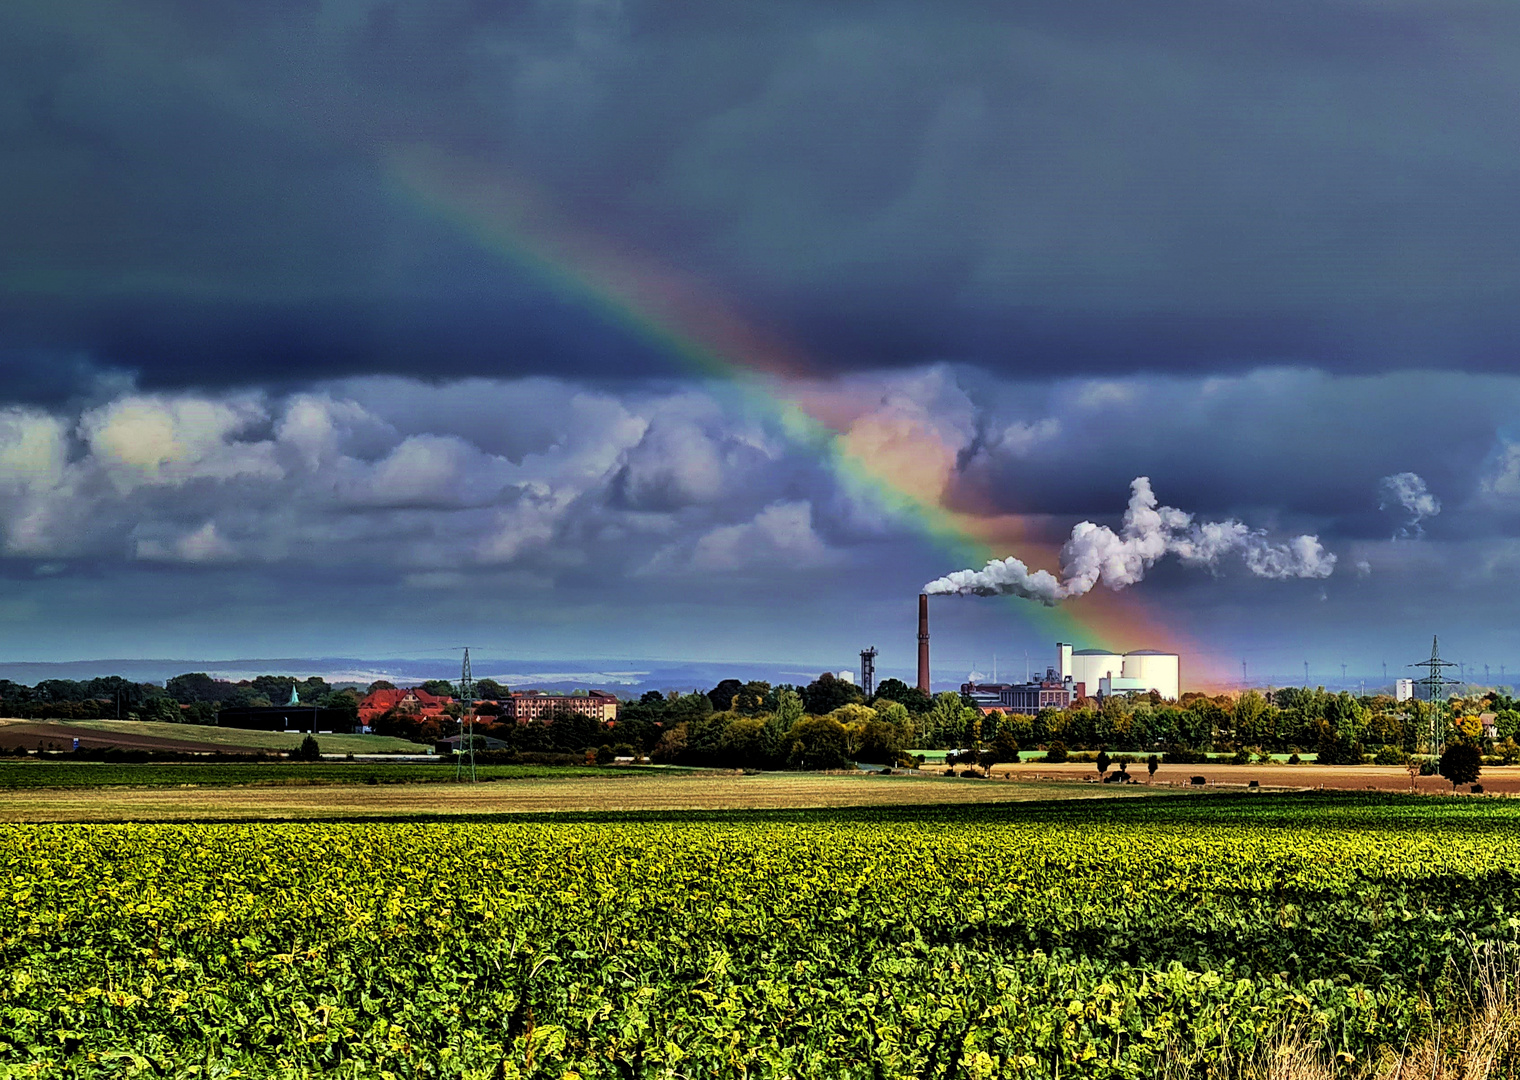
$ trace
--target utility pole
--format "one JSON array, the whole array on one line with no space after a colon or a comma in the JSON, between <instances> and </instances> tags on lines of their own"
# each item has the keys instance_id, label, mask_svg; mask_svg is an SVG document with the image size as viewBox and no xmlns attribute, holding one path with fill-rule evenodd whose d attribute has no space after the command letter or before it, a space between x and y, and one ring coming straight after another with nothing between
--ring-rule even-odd
<instances>
[{"instance_id":1,"label":"utility pole","mask_svg":"<svg viewBox=\"0 0 1520 1080\"><path fill-rule=\"evenodd\" d=\"M1309 665L1307 659L1304 662L1304 689L1307 690L1309 682Z\"/></svg>"},{"instance_id":2,"label":"utility pole","mask_svg":"<svg viewBox=\"0 0 1520 1080\"><path fill-rule=\"evenodd\" d=\"M1347 664L1343 662L1341 665L1342 669L1343 680L1343 684L1346 682Z\"/></svg>"},{"instance_id":3,"label":"utility pole","mask_svg":"<svg viewBox=\"0 0 1520 1080\"><path fill-rule=\"evenodd\" d=\"M1427 669L1429 674L1415 682L1425 689L1430 711L1427 750L1431 757L1439 756L1445 741L1445 700L1447 688L1458 684L1445 676L1444 669L1460 665L1456 662L1444 661L1439 657L1438 638L1433 635L1432 652L1429 660L1407 665Z\"/></svg>"},{"instance_id":4,"label":"utility pole","mask_svg":"<svg viewBox=\"0 0 1520 1080\"><path fill-rule=\"evenodd\" d=\"M1244 689L1248 687L1247 661L1242 658L1242 688Z\"/></svg>"},{"instance_id":5,"label":"utility pole","mask_svg":"<svg viewBox=\"0 0 1520 1080\"><path fill-rule=\"evenodd\" d=\"M1388 679L1387 670L1387 664L1385 659L1382 663L1383 675L1383 679L1385 683Z\"/></svg>"},{"instance_id":6,"label":"utility pole","mask_svg":"<svg viewBox=\"0 0 1520 1080\"><path fill-rule=\"evenodd\" d=\"M1489 684L1491 680L1489 664L1485 663L1484 665L1485 679L1485 685Z\"/></svg>"}]
</instances>

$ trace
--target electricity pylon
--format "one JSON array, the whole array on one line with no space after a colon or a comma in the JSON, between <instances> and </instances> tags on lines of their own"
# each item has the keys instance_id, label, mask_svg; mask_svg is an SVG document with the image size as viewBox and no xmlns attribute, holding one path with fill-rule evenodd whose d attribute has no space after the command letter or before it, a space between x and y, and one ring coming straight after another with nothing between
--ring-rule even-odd
<instances>
[{"instance_id":1,"label":"electricity pylon","mask_svg":"<svg viewBox=\"0 0 1520 1080\"><path fill-rule=\"evenodd\" d=\"M1458 666L1456 662L1444 661L1439 657L1438 638L1433 636L1431 659L1407 666L1426 668L1430 674L1415 681L1417 685L1425 688L1430 711L1428 731L1427 751L1432 756L1439 756L1445 741L1445 701L1447 688L1459 685L1458 680L1452 680L1446 677L1443 669Z\"/></svg>"},{"instance_id":2,"label":"electricity pylon","mask_svg":"<svg viewBox=\"0 0 1520 1080\"><path fill-rule=\"evenodd\" d=\"M467 750L463 746L456 756L456 780L463 780L466 752L469 760L469 778L472 783L476 781L475 749L473 739L473 708L474 682L472 678L468 646L464 648L459 693L465 711L462 717L464 740Z\"/></svg>"}]
</instances>

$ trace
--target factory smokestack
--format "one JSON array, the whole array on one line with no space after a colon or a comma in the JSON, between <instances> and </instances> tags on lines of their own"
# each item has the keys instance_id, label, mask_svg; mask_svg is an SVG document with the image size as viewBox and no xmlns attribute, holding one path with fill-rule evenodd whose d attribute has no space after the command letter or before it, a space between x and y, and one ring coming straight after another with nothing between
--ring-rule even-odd
<instances>
[{"instance_id":1,"label":"factory smokestack","mask_svg":"<svg viewBox=\"0 0 1520 1080\"><path fill-rule=\"evenodd\" d=\"M930 692L929 653L928 605L928 595L922 592L919 597L918 662L918 688L927 696Z\"/></svg>"}]
</instances>

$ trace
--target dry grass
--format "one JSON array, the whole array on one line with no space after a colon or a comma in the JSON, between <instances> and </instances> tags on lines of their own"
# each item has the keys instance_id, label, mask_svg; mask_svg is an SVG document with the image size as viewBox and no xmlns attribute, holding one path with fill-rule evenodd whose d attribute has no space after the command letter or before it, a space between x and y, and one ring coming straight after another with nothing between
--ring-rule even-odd
<instances>
[{"instance_id":1,"label":"dry grass","mask_svg":"<svg viewBox=\"0 0 1520 1080\"><path fill-rule=\"evenodd\" d=\"M487 783L276 788L220 788L25 790L0 792L0 821L162 821L208 819L314 819L343 817L643 810L804 808L994 802L1143 795L1145 791L1096 788L1084 784L995 782L953 779L781 773L751 775L721 774L610 774L606 777L512 779Z\"/></svg>"},{"instance_id":2,"label":"dry grass","mask_svg":"<svg viewBox=\"0 0 1520 1080\"><path fill-rule=\"evenodd\" d=\"M1400 1049L1387 1048L1377 1062L1336 1062L1325 1047L1300 1027L1286 1030L1263 1046L1253 1063L1240 1072L1251 1080L1333 1080L1350 1077L1359 1080L1513 1080L1520 1075L1520 946L1488 942L1473 944L1460 979L1468 999L1458 1022L1445 1027L1433 1016L1431 1033ZM1167 1072L1179 1079L1215 1075L1217 1070L1200 1072L1183 1067Z\"/></svg>"}]
</instances>

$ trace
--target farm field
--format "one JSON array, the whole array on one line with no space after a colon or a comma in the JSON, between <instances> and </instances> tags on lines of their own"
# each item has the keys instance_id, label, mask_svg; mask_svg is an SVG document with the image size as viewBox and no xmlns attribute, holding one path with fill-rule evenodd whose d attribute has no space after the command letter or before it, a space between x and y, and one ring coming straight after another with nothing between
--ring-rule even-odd
<instances>
[{"instance_id":1,"label":"farm field","mask_svg":"<svg viewBox=\"0 0 1520 1080\"><path fill-rule=\"evenodd\" d=\"M120 821L298 819L608 811L811 808L909 804L989 803L1035 799L1133 797L1149 794L1143 787L1099 787L1082 783L998 781L805 773L739 774L728 772L598 769L538 769L477 784L347 783L232 786L126 787L112 785L0 789L0 821ZM453 777L453 769L443 765L374 766L389 770L436 770L431 776ZM189 780L230 766L190 765L183 775ZM29 763L12 769L50 769L53 763ZM318 770L368 767L355 764L317 766ZM152 765L138 767L160 771L172 767ZM231 766L261 771L265 766ZM81 771L90 765L66 766Z\"/></svg>"},{"instance_id":2,"label":"farm field","mask_svg":"<svg viewBox=\"0 0 1520 1080\"><path fill-rule=\"evenodd\" d=\"M1214 763L1203 765L1160 765L1152 784L1165 787L1190 786L1190 778L1202 774L1211 786L1244 787L1253 781L1265 788L1302 789L1365 790L1410 793L1412 783L1407 769L1398 766L1272 765L1238 765ZM1094 763L1070 763L1055 765L1030 762L993 766L993 776L1025 781L1097 782L1098 774ZM1483 766L1481 784L1488 794L1520 794L1520 766ZM1452 786L1440 776L1428 776L1415 779L1415 792L1426 794L1450 794ZM1129 769L1141 788L1148 785L1143 761L1130 764Z\"/></svg>"},{"instance_id":3,"label":"farm field","mask_svg":"<svg viewBox=\"0 0 1520 1080\"><path fill-rule=\"evenodd\" d=\"M79 738L82 746L90 748L115 746L136 749L212 752L286 751L296 749L304 738L303 734L144 721L88 720L54 721L17 719L0 719L0 749L8 750L20 744L30 749L46 748L69 749L73 738ZM404 739L383 736L325 734L318 737L324 753L422 753L427 749Z\"/></svg>"},{"instance_id":4,"label":"farm field","mask_svg":"<svg viewBox=\"0 0 1520 1080\"><path fill-rule=\"evenodd\" d=\"M416 784L455 783L456 773L453 761L411 762L294 762L283 760L248 762L234 760L210 761L131 763L17 760L0 760L0 790L116 787L176 788L187 787L280 786L328 786L362 784ZM609 769L590 766L478 765L477 776L486 781L608 776Z\"/></svg>"},{"instance_id":5,"label":"farm field","mask_svg":"<svg viewBox=\"0 0 1520 1080\"><path fill-rule=\"evenodd\" d=\"M362 1075L492 1077L1139 1077L1243 1074L1288 1030L1352 1075L1426 1041L1440 1023L1448 1046L1469 1003L1472 940L1512 942L1520 913L1520 803L1508 800L1288 794L785 812L608 815L478 822L0 825L8 904L0 908L0 1070L17 1075Z\"/></svg>"}]
</instances>

